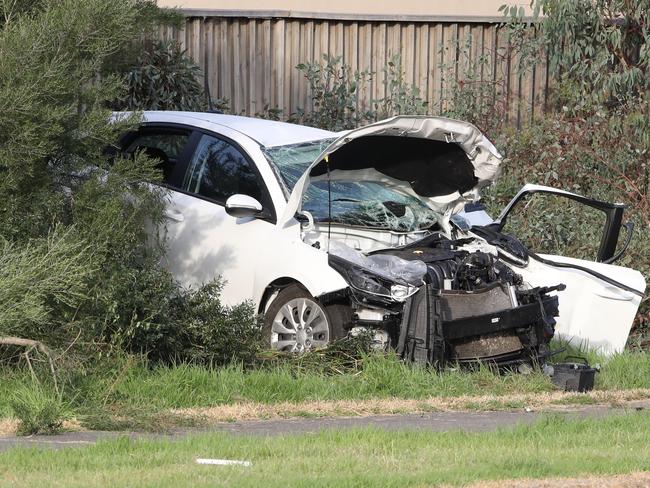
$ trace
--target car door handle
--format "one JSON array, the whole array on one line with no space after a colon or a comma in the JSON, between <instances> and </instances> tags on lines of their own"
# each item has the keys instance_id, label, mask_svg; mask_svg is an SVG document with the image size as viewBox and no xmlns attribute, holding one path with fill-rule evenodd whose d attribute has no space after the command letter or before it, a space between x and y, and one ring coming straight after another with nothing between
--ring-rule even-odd
<instances>
[{"instance_id":1,"label":"car door handle","mask_svg":"<svg viewBox=\"0 0 650 488\"><path fill-rule=\"evenodd\" d=\"M184 220L184 215L180 211L167 209L164 212L164 216L169 219L172 220L179 222L183 222Z\"/></svg>"}]
</instances>

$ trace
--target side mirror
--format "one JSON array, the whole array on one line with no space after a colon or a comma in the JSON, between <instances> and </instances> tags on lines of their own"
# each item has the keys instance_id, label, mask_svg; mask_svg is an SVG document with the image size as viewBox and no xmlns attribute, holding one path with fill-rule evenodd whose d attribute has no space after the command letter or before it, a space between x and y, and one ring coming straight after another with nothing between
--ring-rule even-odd
<instances>
[{"instance_id":1,"label":"side mirror","mask_svg":"<svg viewBox=\"0 0 650 488\"><path fill-rule=\"evenodd\" d=\"M262 205L255 198L241 194L236 194L231 196L226 200L225 209L227 214L234 217L251 217L260 214L263 209Z\"/></svg>"}]
</instances>

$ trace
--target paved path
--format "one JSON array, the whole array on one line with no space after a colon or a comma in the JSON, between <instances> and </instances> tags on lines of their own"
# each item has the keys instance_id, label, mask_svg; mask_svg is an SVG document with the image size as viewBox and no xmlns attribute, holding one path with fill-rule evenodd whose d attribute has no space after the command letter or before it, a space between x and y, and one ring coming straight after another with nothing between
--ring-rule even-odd
<instances>
[{"instance_id":1,"label":"paved path","mask_svg":"<svg viewBox=\"0 0 650 488\"><path fill-rule=\"evenodd\" d=\"M530 423L539 418L542 413L518 411L500 412L446 412L419 414L393 415L380 415L361 417L298 419L278 420L244 421L228 423L218 423L208 428L178 431L168 434L156 434L125 432L100 432L96 431L72 432L51 436L9 437L0 438L0 452L16 446L59 448L88 446L99 440L125 436L135 439L154 439L158 438L179 439L193 434L211 432L223 432L239 435L260 435L264 436L288 434L313 434L325 429L340 429L360 427L374 427L393 431L402 430L412 430L438 432L459 429L472 432L492 431L498 428ZM650 408L650 402L635 402L629 408L611 408L599 406L588 406L560 413L568 417L598 417L606 415L618 415Z\"/></svg>"}]
</instances>

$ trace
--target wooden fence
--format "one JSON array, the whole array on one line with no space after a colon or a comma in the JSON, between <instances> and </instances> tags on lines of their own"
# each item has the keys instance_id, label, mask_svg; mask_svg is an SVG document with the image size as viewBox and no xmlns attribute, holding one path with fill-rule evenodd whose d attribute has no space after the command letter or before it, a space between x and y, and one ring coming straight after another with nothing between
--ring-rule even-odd
<instances>
[{"instance_id":1,"label":"wooden fence","mask_svg":"<svg viewBox=\"0 0 650 488\"><path fill-rule=\"evenodd\" d=\"M344 62L356 70L367 70L376 73L364 91L361 103L366 106L373 100L384 98L386 91L383 70L393 55L400 55L406 82L417 86L434 114L445 106L451 84L466 78L470 68L480 64L480 80L498 82L504 93L504 110L511 124L519 126L544 109L547 97L548 81L546 60L541 59L533 69L522 75L516 68L516 55L509 53L506 31L495 22L407 21L371 21L301 18L270 18L211 16L188 16L182 29L162 28L161 37L177 39L204 71L212 97L228 99L234 112L251 115L269 108L280 108L285 115L311 107L309 88L304 76L295 68L299 63L321 61L324 54L342 56ZM479 64L481 55L486 61Z\"/></svg>"}]
</instances>

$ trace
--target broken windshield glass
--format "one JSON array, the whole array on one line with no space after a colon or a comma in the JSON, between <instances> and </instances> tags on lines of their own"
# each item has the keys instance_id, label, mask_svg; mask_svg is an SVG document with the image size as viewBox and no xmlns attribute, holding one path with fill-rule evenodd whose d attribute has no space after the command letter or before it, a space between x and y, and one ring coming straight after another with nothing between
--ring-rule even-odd
<instances>
[{"instance_id":1,"label":"broken windshield glass","mask_svg":"<svg viewBox=\"0 0 650 488\"><path fill-rule=\"evenodd\" d=\"M317 181L310 184L303 197L302 209L311 213L317 223L330 220L330 203L327 190L331 189L331 222L401 231L411 231L429 227L437 221L438 215L415 196L404 194L377 181ZM286 187L291 191L298 180L313 162L332 141L331 138L312 142L267 148L264 151L270 162L275 165Z\"/></svg>"}]
</instances>

